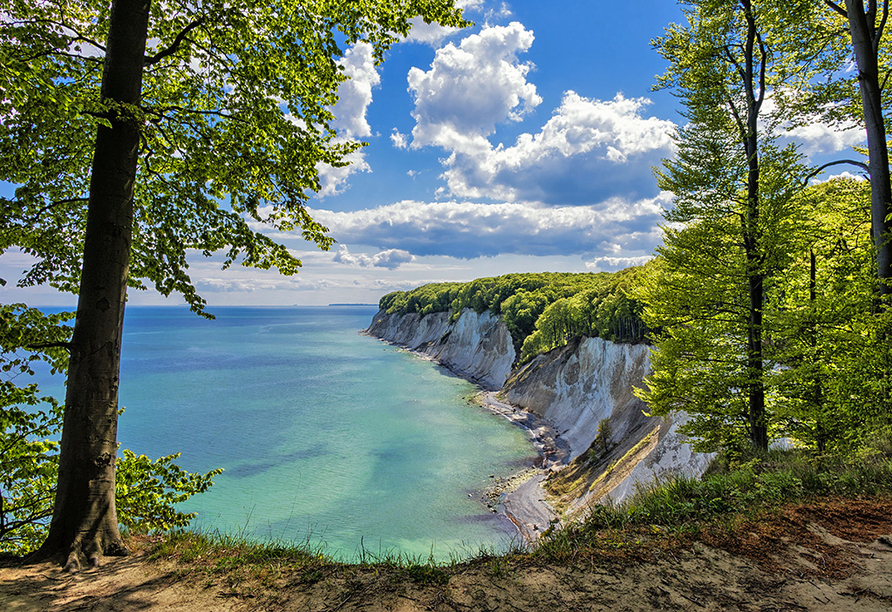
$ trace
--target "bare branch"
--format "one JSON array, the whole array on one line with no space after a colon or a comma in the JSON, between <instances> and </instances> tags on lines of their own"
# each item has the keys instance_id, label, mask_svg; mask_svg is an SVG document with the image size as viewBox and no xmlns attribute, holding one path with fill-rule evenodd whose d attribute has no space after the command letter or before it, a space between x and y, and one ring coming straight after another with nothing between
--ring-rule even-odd
<instances>
[{"instance_id":1,"label":"bare branch","mask_svg":"<svg viewBox=\"0 0 892 612\"><path fill-rule=\"evenodd\" d=\"M831 9L838 13L843 17L848 18L847 11L837 4L837 3L830 0L823 0L825 5Z\"/></svg>"},{"instance_id":2,"label":"bare branch","mask_svg":"<svg viewBox=\"0 0 892 612\"><path fill-rule=\"evenodd\" d=\"M154 55L145 59L144 66L151 66L165 58L172 55L177 52L180 46L190 32L204 23L206 17L202 17L197 20L190 23L180 32L179 32L170 46Z\"/></svg>"},{"instance_id":3,"label":"bare branch","mask_svg":"<svg viewBox=\"0 0 892 612\"><path fill-rule=\"evenodd\" d=\"M725 46L725 52L727 57L729 61L737 71L741 79L745 82L746 80L746 74L744 70L730 51L730 46Z\"/></svg>"},{"instance_id":4,"label":"bare branch","mask_svg":"<svg viewBox=\"0 0 892 612\"><path fill-rule=\"evenodd\" d=\"M66 350L71 351L72 347L71 342L52 342L48 343L41 343L30 345L23 347L29 350L39 350L51 348L61 348Z\"/></svg>"},{"instance_id":5,"label":"bare branch","mask_svg":"<svg viewBox=\"0 0 892 612\"><path fill-rule=\"evenodd\" d=\"M874 33L873 40L872 40L874 52L877 53L879 49L881 38L887 21L889 8L889 0L884 0L883 7L882 18L880 24Z\"/></svg>"},{"instance_id":6,"label":"bare branch","mask_svg":"<svg viewBox=\"0 0 892 612\"><path fill-rule=\"evenodd\" d=\"M767 51L763 40L760 34L757 31L755 35L757 41L760 53L760 60L759 83L760 91L758 99L755 102L755 111L757 114L760 110L765 97L766 83L766 75Z\"/></svg>"},{"instance_id":7,"label":"bare branch","mask_svg":"<svg viewBox=\"0 0 892 612\"><path fill-rule=\"evenodd\" d=\"M164 113L171 112L171 111L184 114L190 114L208 116L212 116L243 123L247 125L250 123L243 119L222 111L204 110L191 109L175 105L159 108L141 107L141 109L158 117L170 121L174 119Z\"/></svg>"},{"instance_id":8,"label":"bare branch","mask_svg":"<svg viewBox=\"0 0 892 612\"><path fill-rule=\"evenodd\" d=\"M868 172L869 170L868 166L862 162L854 160L842 159L844 160L838 160L826 163L804 177L803 184L807 184L809 180L819 174L825 169L832 166L844 164L848 164L856 166L862 169L863 171Z\"/></svg>"}]
</instances>

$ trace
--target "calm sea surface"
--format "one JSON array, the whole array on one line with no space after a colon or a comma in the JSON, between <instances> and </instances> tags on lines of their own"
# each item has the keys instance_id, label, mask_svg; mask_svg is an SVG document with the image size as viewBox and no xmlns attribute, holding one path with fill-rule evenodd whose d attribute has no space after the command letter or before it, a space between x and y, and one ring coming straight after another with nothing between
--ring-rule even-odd
<instances>
[{"instance_id":1,"label":"calm sea surface","mask_svg":"<svg viewBox=\"0 0 892 612\"><path fill-rule=\"evenodd\" d=\"M531 462L535 454L523 430L465 401L476 387L432 364L357 332L370 324L376 307L214 308L217 321L206 321L180 308L128 307L125 323L120 402L126 409L118 424L121 446L153 458L181 451L180 465L193 472L225 468L209 492L192 498L184 508L200 513L193 526L256 537L310 542L343 559L355 559L360 550L447 559L477 552L481 546L501 548L515 536L511 525L482 506L478 492L491 482L490 474L506 475Z\"/></svg>"}]
</instances>

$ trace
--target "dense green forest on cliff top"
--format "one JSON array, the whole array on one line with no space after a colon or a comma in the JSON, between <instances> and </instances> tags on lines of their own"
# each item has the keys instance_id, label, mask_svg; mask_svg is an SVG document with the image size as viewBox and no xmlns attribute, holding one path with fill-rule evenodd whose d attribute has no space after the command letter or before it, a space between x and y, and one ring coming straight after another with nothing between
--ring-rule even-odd
<instances>
[{"instance_id":1,"label":"dense green forest on cliff top","mask_svg":"<svg viewBox=\"0 0 892 612\"><path fill-rule=\"evenodd\" d=\"M503 317L523 362L566 343L573 337L600 337L617 342L635 342L644 340L647 329L641 319L642 303L631 295L643 268L633 267L614 273L519 273L479 279L464 283L432 283L407 291L392 292L380 298L379 307L389 313L417 313L423 316L431 313L450 312L456 319L465 308L472 309L479 314L487 310Z\"/></svg>"}]
</instances>

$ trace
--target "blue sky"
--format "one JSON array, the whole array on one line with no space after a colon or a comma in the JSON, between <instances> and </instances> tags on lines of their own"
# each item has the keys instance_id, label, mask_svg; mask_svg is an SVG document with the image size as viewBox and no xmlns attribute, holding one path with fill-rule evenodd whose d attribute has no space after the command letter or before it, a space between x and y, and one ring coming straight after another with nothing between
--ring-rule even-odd
<instances>
[{"instance_id":1,"label":"blue sky","mask_svg":"<svg viewBox=\"0 0 892 612\"><path fill-rule=\"evenodd\" d=\"M651 168L673 154L669 132L682 121L677 100L669 91L651 92L652 85L666 65L649 43L671 22L683 19L679 6L668 0L639 0L633 3L570 1L548 4L532 0L460 0L474 26L458 31L420 24L407 41L394 46L383 65L373 66L368 47L349 48L342 62L351 78L339 91L337 128L343 136L368 142L348 169L323 169L323 190L309 203L315 218L327 226L337 243L329 253L315 250L297 236L276 234L305 264L295 278L244 268L221 271L217 261L192 258L191 277L211 306L230 304L281 304L374 303L387 292L437 281L463 281L511 272L615 270L647 260L660 240L660 210L671 203L671 194L659 192ZM818 125L797 132L804 151L818 155L847 150L860 139L860 129L838 135ZM74 303L71 297L54 296L49 289L35 289L20 297L35 304ZM131 304L182 303L147 292L131 292ZM12 253L0 268L23 267Z\"/></svg>"}]
</instances>

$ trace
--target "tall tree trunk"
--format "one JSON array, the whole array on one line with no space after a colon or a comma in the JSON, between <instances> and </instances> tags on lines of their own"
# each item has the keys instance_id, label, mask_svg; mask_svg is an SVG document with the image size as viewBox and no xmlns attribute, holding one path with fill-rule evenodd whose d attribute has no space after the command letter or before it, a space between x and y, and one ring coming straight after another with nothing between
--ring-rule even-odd
<instances>
[{"instance_id":1,"label":"tall tree trunk","mask_svg":"<svg viewBox=\"0 0 892 612\"><path fill-rule=\"evenodd\" d=\"M890 179L888 148L882 107L878 55L879 42L883 32L876 28L876 3L866 13L863 0L845 0L847 17L849 22L854 52L858 68L858 78L868 143L869 162L868 167L871 186L871 234L875 247L880 295L892 295L892 219L886 220L892 212L892 187Z\"/></svg>"},{"instance_id":2,"label":"tall tree trunk","mask_svg":"<svg viewBox=\"0 0 892 612\"><path fill-rule=\"evenodd\" d=\"M768 444L765 405L763 343L762 339L764 288L764 279L760 223L760 197L759 193L760 167L758 148L758 119L765 91L765 52L761 45L750 0L740 0L747 24L743 81L747 99L747 117L743 137L748 166L747 189L747 204L744 225L744 242L748 288L747 353L747 389L749 410L748 419L750 441L756 448L767 449ZM755 59L757 41L760 55L759 71L756 75ZM759 89L758 96L755 90L757 81Z\"/></svg>"},{"instance_id":3,"label":"tall tree trunk","mask_svg":"<svg viewBox=\"0 0 892 612\"><path fill-rule=\"evenodd\" d=\"M132 232L133 196L140 137L139 119L125 107L114 106L110 115L111 127L99 126L92 168L82 274L70 359L55 505L48 537L38 554L44 556L64 555L66 568L76 572L84 561L97 566L102 556L128 554L119 533L115 504L115 472L120 352ZM136 106L140 99L150 0L114 0L110 16L110 28L102 84L102 100Z\"/></svg>"}]
</instances>

